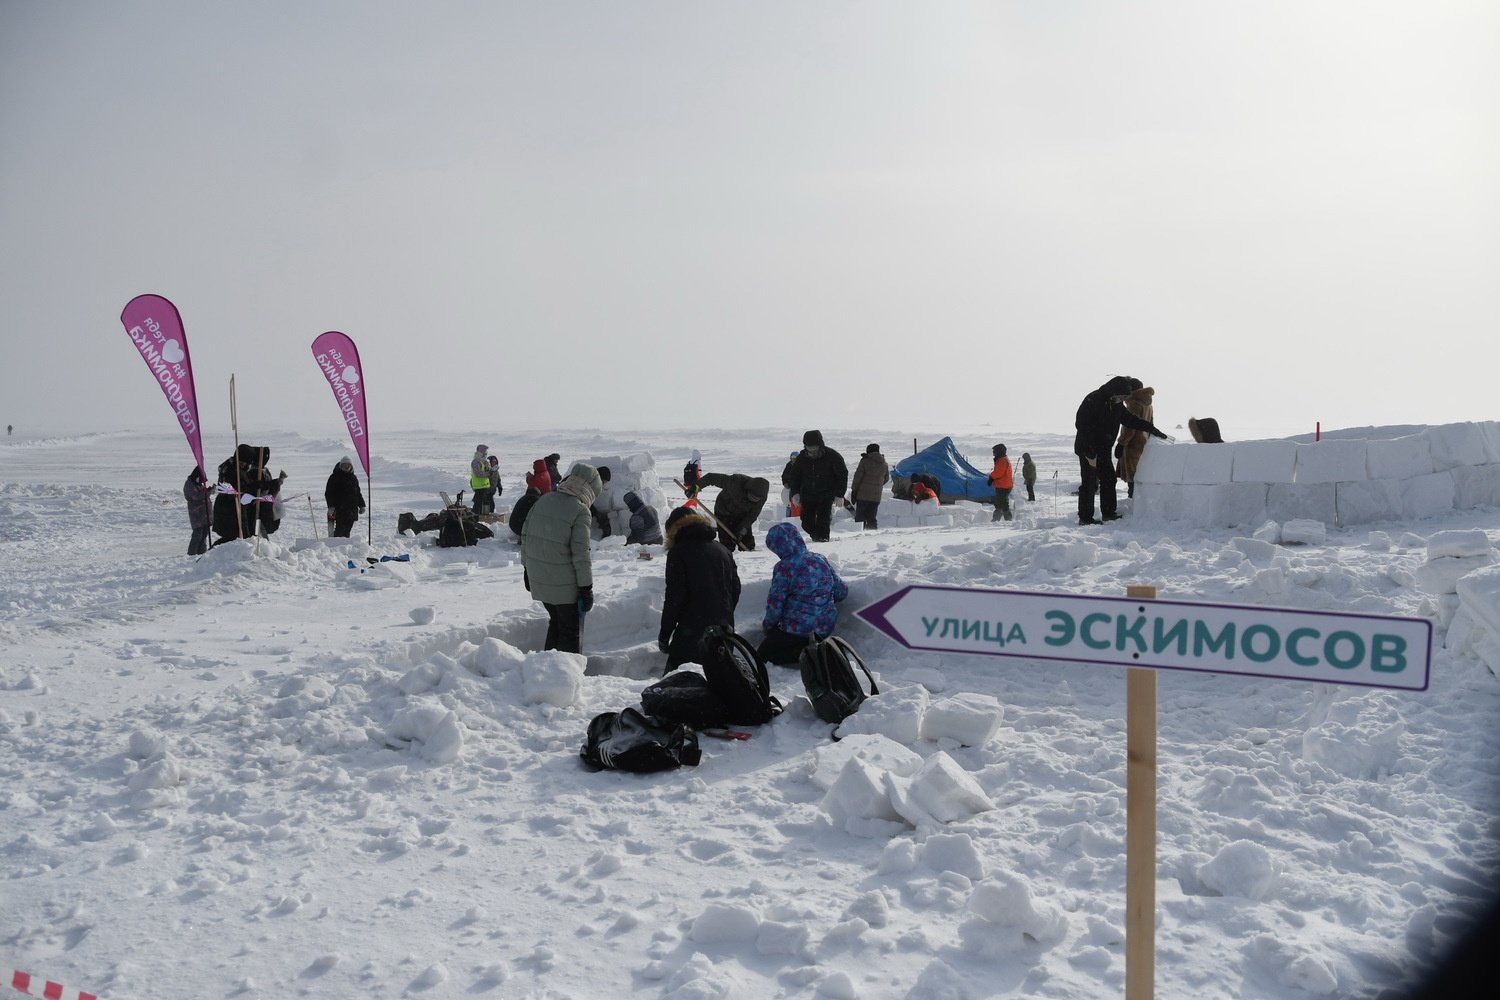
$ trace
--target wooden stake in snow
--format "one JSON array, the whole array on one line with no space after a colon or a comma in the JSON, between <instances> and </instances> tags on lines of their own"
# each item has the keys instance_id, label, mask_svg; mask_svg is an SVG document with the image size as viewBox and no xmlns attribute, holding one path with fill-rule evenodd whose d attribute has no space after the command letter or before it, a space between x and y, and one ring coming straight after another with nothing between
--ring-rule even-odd
<instances>
[{"instance_id":1,"label":"wooden stake in snow","mask_svg":"<svg viewBox=\"0 0 1500 1000\"><path fill-rule=\"evenodd\" d=\"M1154 940L1156 857L1156 812L1157 676L1153 669L1131 668L1127 669L1127 824L1125 961L1126 967L1126 1000L1150 1000L1154 994ZM1127 597L1153 599L1158 595L1155 586L1128 586Z\"/></svg>"}]
</instances>

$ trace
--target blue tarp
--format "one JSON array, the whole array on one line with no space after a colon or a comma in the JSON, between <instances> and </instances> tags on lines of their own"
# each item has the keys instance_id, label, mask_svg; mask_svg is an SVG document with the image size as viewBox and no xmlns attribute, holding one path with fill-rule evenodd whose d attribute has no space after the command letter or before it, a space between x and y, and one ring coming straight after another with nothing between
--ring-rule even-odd
<instances>
[{"instance_id":1,"label":"blue tarp","mask_svg":"<svg viewBox=\"0 0 1500 1000\"><path fill-rule=\"evenodd\" d=\"M944 437L932 445L898 463L893 470L893 477L910 477L913 472L925 472L936 476L941 483L940 498L944 501L963 499L992 502L994 498L994 489L988 482L986 473L975 468L958 453L950 437Z\"/></svg>"}]
</instances>

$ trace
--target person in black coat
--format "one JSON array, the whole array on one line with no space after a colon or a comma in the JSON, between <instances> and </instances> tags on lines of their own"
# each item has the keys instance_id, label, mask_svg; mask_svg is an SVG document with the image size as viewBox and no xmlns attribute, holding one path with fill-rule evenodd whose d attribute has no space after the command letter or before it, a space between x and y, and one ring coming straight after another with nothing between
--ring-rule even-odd
<instances>
[{"instance_id":1,"label":"person in black coat","mask_svg":"<svg viewBox=\"0 0 1500 1000\"><path fill-rule=\"evenodd\" d=\"M526 473L525 480L527 488L522 497L518 499L511 509L507 518L507 523L510 529L516 537L520 538L525 519L531 508L543 493L536 485L534 473Z\"/></svg>"},{"instance_id":2,"label":"person in black coat","mask_svg":"<svg viewBox=\"0 0 1500 1000\"><path fill-rule=\"evenodd\" d=\"M827 541L830 535L831 513L833 502L846 494L849 478L848 468L841 454L825 445L820 430L810 430L803 435L803 450L788 464L783 474L783 482L802 509L802 527L813 541Z\"/></svg>"},{"instance_id":3,"label":"person in black coat","mask_svg":"<svg viewBox=\"0 0 1500 1000\"><path fill-rule=\"evenodd\" d=\"M196 465L185 481L183 488L183 494L188 506L192 536L188 551L188 555L201 555L207 551L211 524L211 505L209 487L201 467Z\"/></svg>"},{"instance_id":4,"label":"person in black coat","mask_svg":"<svg viewBox=\"0 0 1500 1000\"><path fill-rule=\"evenodd\" d=\"M733 627L735 610L741 593L741 586L733 556L716 541L715 527L707 518L685 506L676 508L667 519L665 547L667 551L666 588L658 640L659 649L668 656L664 673L685 662L700 662L700 645L705 629L714 625Z\"/></svg>"},{"instance_id":5,"label":"person in black coat","mask_svg":"<svg viewBox=\"0 0 1500 1000\"><path fill-rule=\"evenodd\" d=\"M770 487L768 479L739 474L705 473L700 475L698 485L702 488L714 487L719 490L713 504L713 512L719 523L719 542L732 552L738 548L748 551L755 550L754 527L768 499Z\"/></svg>"},{"instance_id":6,"label":"person in black coat","mask_svg":"<svg viewBox=\"0 0 1500 1000\"><path fill-rule=\"evenodd\" d=\"M1079 406L1075 419L1075 453L1079 458L1082 483L1079 492L1079 524L1100 524L1094 517L1094 494L1098 490L1100 512L1104 521L1117 519L1116 471L1113 462L1113 446L1122 425L1143 431L1161 439L1168 436L1149 421L1135 416L1126 409L1123 400L1132 392L1143 387L1141 379L1118 375L1086 395Z\"/></svg>"},{"instance_id":7,"label":"person in black coat","mask_svg":"<svg viewBox=\"0 0 1500 1000\"><path fill-rule=\"evenodd\" d=\"M330 537L349 537L353 525L365 508L365 504L357 475L353 472L352 461L345 455L336 465L329 477L325 489L325 502L328 508L328 517L333 523Z\"/></svg>"}]
</instances>

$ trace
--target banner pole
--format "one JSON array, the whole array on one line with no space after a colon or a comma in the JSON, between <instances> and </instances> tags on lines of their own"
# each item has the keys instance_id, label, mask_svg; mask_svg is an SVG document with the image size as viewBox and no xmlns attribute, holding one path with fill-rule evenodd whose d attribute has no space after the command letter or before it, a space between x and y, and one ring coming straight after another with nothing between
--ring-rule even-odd
<instances>
[{"instance_id":1,"label":"banner pole","mask_svg":"<svg viewBox=\"0 0 1500 1000\"><path fill-rule=\"evenodd\" d=\"M368 467L366 470L366 498L367 544L373 547L373 492L371 484L371 476Z\"/></svg>"},{"instance_id":2,"label":"banner pole","mask_svg":"<svg viewBox=\"0 0 1500 1000\"><path fill-rule=\"evenodd\" d=\"M236 493L234 499L236 517L237 535L240 540L244 540L243 527L243 513L240 502L242 495L242 487L238 449L239 445L237 422L237 411L235 375L231 374L229 386L231 421L235 448L232 460L234 464Z\"/></svg>"},{"instance_id":3,"label":"banner pole","mask_svg":"<svg viewBox=\"0 0 1500 1000\"><path fill-rule=\"evenodd\" d=\"M1127 667L1127 798L1125 970L1126 1000L1151 1000L1154 994L1154 940L1155 922L1157 738L1157 674L1153 669ZM1155 600L1157 593L1155 586L1127 586L1127 597Z\"/></svg>"}]
</instances>

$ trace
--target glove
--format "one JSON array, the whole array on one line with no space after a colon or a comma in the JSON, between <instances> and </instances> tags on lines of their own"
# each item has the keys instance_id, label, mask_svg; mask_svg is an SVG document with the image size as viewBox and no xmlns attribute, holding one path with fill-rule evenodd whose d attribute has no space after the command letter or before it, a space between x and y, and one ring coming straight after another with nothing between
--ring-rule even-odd
<instances>
[{"instance_id":1,"label":"glove","mask_svg":"<svg viewBox=\"0 0 1500 1000\"><path fill-rule=\"evenodd\" d=\"M529 593L531 589L529 581L529 574L523 566L523 583L525 590Z\"/></svg>"},{"instance_id":2,"label":"glove","mask_svg":"<svg viewBox=\"0 0 1500 1000\"><path fill-rule=\"evenodd\" d=\"M365 504L360 503L357 507L358 512L363 513L366 508Z\"/></svg>"},{"instance_id":3,"label":"glove","mask_svg":"<svg viewBox=\"0 0 1500 1000\"><path fill-rule=\"evenodd\" d=\"M591 586L586 586L579 589L577 600L577 604L580 614L584 614L591 610L594 604L594 599Z\"/></svg>"},{"instance_id":4,"label":"glove","mask_svg":"<svg viewBox=\"0 0 1500 1000\"><path fill-rule=\"evenodd\" d=\"M668 652L670 644L670 633L663 633L658 636L657 644L659 651L664 654Z\"/></svg>"},{"instance_id":5,"label":"glove","mask_svg":"<svg viewBox=\"0 0 1500 1000\"><path fill-rule=\"evenodd\" d=\"M332 509L327 510L327 519L330 523L336 521L336 512Z\"/></svg>"}]
</instances>

